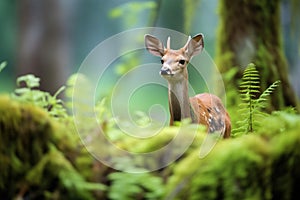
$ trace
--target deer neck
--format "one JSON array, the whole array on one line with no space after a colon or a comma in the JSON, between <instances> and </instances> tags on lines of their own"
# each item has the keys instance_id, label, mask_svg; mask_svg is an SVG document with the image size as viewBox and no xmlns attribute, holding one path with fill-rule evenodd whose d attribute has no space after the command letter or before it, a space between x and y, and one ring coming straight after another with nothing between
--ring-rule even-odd
<instances>
[{"instance_id":1,"label":"deer neck","mask_svg":"<svg viewBox=\"0 0 300 200\"><path fill-rule=\"evenodd\" d=\"M191 118L191 109L188 94L188 81L189 80L185 79L181 81L179 81L169 82L169 106L171 117L171 122L176 121L180 121L183 119L187 118Z\"/></svg>"}]
</instances>

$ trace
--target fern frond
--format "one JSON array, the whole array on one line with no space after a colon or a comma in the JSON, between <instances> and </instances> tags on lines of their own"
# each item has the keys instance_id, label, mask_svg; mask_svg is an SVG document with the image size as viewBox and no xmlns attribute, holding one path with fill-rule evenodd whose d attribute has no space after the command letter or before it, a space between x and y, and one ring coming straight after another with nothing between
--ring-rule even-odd
<instances>
[{"instance_id":1,"label":"fern frond","mask_svg":"<svg viewBox=\"0 0 300 200\"><path fill-rule=\"evenodd\" d=\"M267 100L270 95L279 85L280 81L276 81L270 86L261 94L260 89L260 78L259 73L256 68L254 64L250 63L244 71L242 79L240 86L240 97L242 102L239 106L239 112L242 119L236 123L240 126L233 130L233 136L236 136L249 133L249 132L253 132L256 128L261 126L261 122L263 118L269 115L261 111L261 110L267 106Z\"/></svg>"},{"instance_id":2,"label":"fern frond","mask_svg":"<svg viewBox=\"0 0 300 200\"><path fill-rule=\"evenodd\" d=\"M256 106L257 107L264 108L266 107L265 102L267 101L267 97L271 95L274 91L280 84L280 82L282 81L278 80L276 81L267 88L259 97L256 101L257 101Z\"/></svg>"},{"instance_id":3,"label":"fern frond","mask_svg":"<svg viewBox=\"0 0 300 200\"><path fill-rule=\"evenodd\" d=\"M243 74L242 81L240 85L240 93L242 94L246 94L246 96L249 96L245 99L246 101L249 97L250 99L250 100L256 97L260 92L260 82L259 73L256 69L255 65L251 63L250 63L245 70Z\"/></svg>"}]
</instances>

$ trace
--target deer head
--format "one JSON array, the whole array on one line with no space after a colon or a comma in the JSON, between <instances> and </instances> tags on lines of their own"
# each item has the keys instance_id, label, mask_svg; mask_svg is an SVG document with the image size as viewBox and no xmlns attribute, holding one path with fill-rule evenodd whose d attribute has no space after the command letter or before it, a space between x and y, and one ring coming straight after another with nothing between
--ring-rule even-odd
<instances>
[{"instance_id":1,"label":"deer head","mask_svg":"<svg viewBox=\"0 0 300 200\"><path fill-rule=\"evenodd\" d=\"M147 34L145 37L145 45L148 51L152 54L161 58L162 67L159 74L170 82L175 81L181 81L187 78L188 74L187 73L187 65L192 57L202 51L204 46L203 36L202 34L198 34L192 38L189 36L187 43L181 48L177 50L170 49L170 37L168 37L167 44L166 48L161 41L155 37Z\"/></svg>"}]
</instances>

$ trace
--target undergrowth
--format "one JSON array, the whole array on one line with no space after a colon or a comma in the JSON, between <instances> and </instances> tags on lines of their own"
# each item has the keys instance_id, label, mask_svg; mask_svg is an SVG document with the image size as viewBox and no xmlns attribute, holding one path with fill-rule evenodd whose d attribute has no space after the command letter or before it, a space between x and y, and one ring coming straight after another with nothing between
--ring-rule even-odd
<instances>
[{"instance_id":1,"label":"undergrowth","mask_svg":"<svg viewBox=\"0 0 300 200\"><path fill-rule=\"evenodd\" d=\"M63 118L67 117L66 109L65 108L62 100L58 98L58 96L65 88L65 86L63 86L53 95L47 92L39 90L40 82L40 78L36 77L35 76L31 74L26 74L28 75L21 76L17 78L17 84L18 88L16 89L12 95L13 99L17 100L21 102L25 102L30 103L39 107L43 109L48 112L51 116L58 118Z\"/></svg>"},{"instance_id":2,"label":"undergrowth","mask_svg":"<svg viewBox=\"0 0 300 200\"><path fill-rule=\"evenodd\" d=\"M221 180L222 181L230 180L235 171L231 172L231 167L227 171L228 175L223 173L224 152L231 163L236 162L235 167L243 166L238 162L249 155L249 149L253 150L249 163L256 166L257 162L265 170L264 162L256 159L257 140L263 144L264 140L253 135L245 136L253 140L250 147L244 148L245 144L242 137L236 140L229 140L230 145L226 146L227 140L221 141L221 145L226 145L225 151L219 146L214 156L218 155L220 159L208 158L209 162L207 170L210 166L218 168L211 171L211 177L205 178L208 173L204 172L198 180L196 174L189 175L190 171L206 170L198 166L205 164L207 158L202 160L198 158L200 141L195 141L182 157L166 168L154 173L143 173L131 174L110 169L91 156L80 142L73 120L74 115L67 113L74 103L78 104L78 108L85 109L83 102L72 102L73 88L77 79L83 79L82 90L78 95L84 96L89 84L87 78L79 74L72 75L67 81L66 86L61 87L54 95L44 91L39 90L40 79L34 75L28 74L17 79L18 87L10 97L18 103L17 107L10 105L14 111L21 108L20 115L26 113L26 126L20 126L22 118L16 113L19 118L18 122L12 121L11 126L17 126L16 130L27 131L23 128L27 126L30 131L34 130L30 124L33 121L37 123L39 119L44 117L48 120L43 114L30 113L30 105L34 105L35 110L39 108L44 110L57 124L46 132L40 131L38 135L31 132L30 138L24 136L26 141L38 140L45 133L51 140L45 140L45 152L39 151L40 157L30 166L23 166L17 154L13 154L13 162L9 166L17 163L14 169L22 168L25 174L25 183L12 180L12 183L23 184L26 192L22 197L20 190L11 197L18 197L23 198L30 197L29 193L35 194L34 189L39 188L43 194L39 196L48 199L68 199L71 192L76 199L162 199L166 194L166 190L180 192L180 188L191 187L172 185L172 181L186 181L187 177L192 177L191 191L187 196L192 197L199 189L197 184L206 186L198 195L205 194L207 187L212 188L213 184L209 181L217 180L214 186L218 186L219 181L218 177L229 176ZM267 132L262 124L268 122L268 130L272 132L284 131L293 127L290 122L299 121L295 116L284 115L287 124L279 124L281 114L268 114L264 111L268 104L268 99L281 81L276 81L264 91L260 93L260 79L259 74L254 64L249 64L245 71L241 80L240 91L242 102L239 106L239 121L235 122L239 127L233 130L232 136L236 137L253 132ZM129 139L123 132L116 128L116 120L107 108L107 103L105 99L96 103L94 111L102 130L112 143L118 143L119 147L131 152L146 153L154 151L165 146L178 131L177 127L167 127L162 130L162 134L158 137L153 137L144 141ZM82 115L81 122L82 128L87 134L87 138L91 136L90 132L94 132L94 127L89 122L89 117ZM168 152L147 160L149 166L172 156L172 152ZM131 159L117 158L116 163L124 168L136 167ZM149 124L149 118L142 113L137 113L139 117L138 125L145 125ZM57 185L50 189L45 186L51 175L55 176L50 179ZM180 143L193 136L189 134L190 130L186 129ZM252 167L246 163L242 176L246 176ZM12 143L23 139L19 137L7 138ZM67 99L63 102L58 96L63 93ZM109 149L104 149L101 153L109 155ZM0 72L4 69L6 63L1 63ZM0 190L8 186L2 184L0 179ZM11 162L5 157L6 161L0 168ZM241 186L240 194L244 194L245 189ZM215 175L218 169L220 166L220 176ZM171 183L171 186L164 186L164 182ZM276 126L272 126L272 121L277 121ZM36 142L36 147L40 149L40 143ZM61 129L55 129L58 123ZM8 107L2 107L3 112ZM246 177L241 180L250 180ZM15 147L10 145L7 149ZM185 192L181 198L186 197ZM51 134L56 135L51 139ZM31 155L32 151L25 154ZM30 114L36 116L30 118ZM9 115L13 119L15 115ZM264 137L270 137L266 133ZM236 181L233 176L232 182ZM23 147L19 150L25 151ZM241 175L237 173L236 178ZM257 181L253 179L250 183ZM6 147L6 143L1 146ZM264 145L259 148L264 149ZM266 156L264 151L262 156ZM30 170L25 171L26 167Z\"/></svg>"},{"instance_id":3,"label":"undergrowth","mask_svg":"<svg viewBox=\"0 0 300 200\"><path fill-rule=\"evenodd\" d=\"M79 74L72 75L67 81L66 87L62 86L53 96L48 92L40 90L40 79L32 74L28 74L17 78L17 87L13 93L8 97L3 98L3 102L12 102L12 105L7 105L0 107L0 139L0 158L1 162L0 171L0 194L6 194L2 198L15 199L23 199L27 198L34 199L102 199L108 197L111 199L129 199L140 198L141 193L146 199L160 199L163 194L162 178L154 174L149 173L141 174L132 174L120 172L116 172L98 161L88 153L85 145L81 144L77 131L87 132L87 137L90 137L95 128L93 124L89 123L89 118L85 116L81 117L80 130L76 130L73 115L67 111L72 109L74 103L77 103L77 108L86 109L84 102L71 102L76 79L87 80L82 89L83 93L88 91L88 82L87 78ZM105 98L96 104L95 108L96 116L101 127L105 134L114 141L124 141L124 135L116 129L114 120L106 107ZM18 157L26 154L30 154L35 153L32 157L37 158L30 165ZM95 173L101 174L102 178L111 186L109 187L96 179ZM28 144L18 147L18 152L15 153L15 145L23 142L28 142ZM6 63L0 63L0 72L5 68ZM58 96L63 93L66 98L65 102ZM40 116L39 112L44 113L39 110L41 109L48 114ZM127 162L125 167L129 168L133 163ZM47 121L46 125L39 125L41 119L41 122ZM125 163L121 160L116 160L120 165ZM99 172L95 166L101 166L101 172ZM48 122L50 127L46 130L41 130L44 126L48 128ZM15 109L20 112L10 111L9 108ZM10 137L10 132L14 132L13 138ZM30 147L27 145L31 145L33 150L27 151ZM4 148L7 144L11 148ZM2 155L2 148L6 149ZM9 114L3 114L7 110ZM44 141L41 145L39 140ZM27 120L22 120L23 116ZM139 119L144 121L144 117ZM27 124L22 126L22 122ZM54 118L54 122L50 121ZM6 122L8 117L9 122Z\"/></svg>"},{"instance_id":4,"label":"undergrowth","mask_svg":"<svg viewBox=\"0 0 300 200\"><path fill-rule=\"evenodd\" d=\"M265 117L269 116L264 110L268 105L268 98L279 85L281 81L277 80L272 84L265 90L261 94L260 89L260 78L259 73L254 64L250 63L244 71L240 86L240 94L242 103L239 106L238 114L240 112L240 120L235 123L240 126L232 131L232 135L233 137L254 132L261 126L261 123Z\"/></svg>"}]
</instances>

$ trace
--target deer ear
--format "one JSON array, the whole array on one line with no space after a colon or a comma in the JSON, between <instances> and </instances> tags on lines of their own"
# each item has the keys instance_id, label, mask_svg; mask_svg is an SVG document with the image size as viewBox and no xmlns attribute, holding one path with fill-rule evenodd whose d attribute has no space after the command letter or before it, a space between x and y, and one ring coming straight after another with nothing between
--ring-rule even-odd
<instances>
[{"instance_id":1,"label":"deer ear","mask_svg":"<svg viewBox=\"0 0 300 200\"><path fill-rule=\"evenodd\" d=\"M160 40L153 36L148 34L146 34L145 37L145 45L147 50L152 54L156 56L159 56L160 57L164 55L164 49L165 49L162 42Z\"/></svg>"},{"instance_id":2,"label":"deer ear","mask_svg":"<svg viewBox=\"0 0 300 200\"><path fill-rule=\"evenodd\" d=\"M192 38L189 37L189 39L184 47L185 50L188 56L191 57L195 55L200 53L203 50L204 46L204 38L203 40L204 36L202 34L198 34L196 35Z\"/></svg>"}]
</instances>

